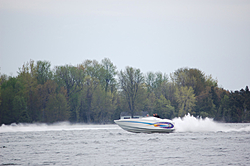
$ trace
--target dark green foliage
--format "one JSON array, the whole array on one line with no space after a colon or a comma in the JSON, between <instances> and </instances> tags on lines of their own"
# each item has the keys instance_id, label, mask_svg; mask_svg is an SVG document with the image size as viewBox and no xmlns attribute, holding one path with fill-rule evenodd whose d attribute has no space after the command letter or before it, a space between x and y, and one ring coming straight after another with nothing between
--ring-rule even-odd
<instances>
[{"instance_id":1,"label":"dark green foliage","mask_svg":"<svg viewBox=\"0 0 250 166\"><path fill-rule=\"evenodd\" d=\"M15 96L13 102L13 116L12 116L15 122L18 122L19 121L19 117L21 117L24 112L27 113L26 106L26 102L25 102L23 97L19 96ZM25 120L26 119L21 119L24 120ZM26 121L22 121L24 122Z\"/></svg>"},{"instance_id":2,"label":"dark green foliage","mask_svg":"<svg viewBox=\"0 0 250 166\"><path fill-rule=\"evenodd\" d=\"M190 68L180 68L169 76L160 72L155 73L150 72L145 75L137 68L127 67L117 75L116 67L109 59L105 58L99 63L94 60L87 60L76 66L69 65L61 66L56 66L52 71L50 62L46 61L38 61L35 63L31 60L23 65L19 70L17 77L8 77L5 75L0 75L0 124L23 123L41 122L52 123L59 121L64 121L94 123L112 123L114 119L119 119L120 112L130 112L132 115L142 111L147 111L151 116L154 112L158 114L163 118L167 118L171 119L178 116L182 117L188 113L195 116L206 117L213 118L218 121L229 122L250 122L250 94L248 86L238 91L230 92L218 87L217 82L210 76L206 76L201 70Z\"/></svg>"},{"instance_id":3,"label":"dark green foliage","mask_svg":"<svg viewBox=\"0 0 250 166\"><path fill-rule=\"evenodd\" d=\"M175 117L175 109L172 105L171 107L171 102L168 100L162 95L161 95L159 99L156 100L155 105L155 109L154 107L155 113L158 113L156 114L161 115L161 118L166 118L171 119Z\"/></svg>"},{"instance_id":4,"label":"dark green foliage","mask_svg":"<svg viewBox=\"0 0 250 166\"><path fill-rule=\"evenodd\" d=\"M8 124L15 122L16 122L16 120L13 115L13 102L15 95L15 86L17 79L12 77L9 78L9 79L2 83L1 88L1 97L2 101L0 107L0 123L3 124L3 123Z\"/></svg>"}]
</instances>

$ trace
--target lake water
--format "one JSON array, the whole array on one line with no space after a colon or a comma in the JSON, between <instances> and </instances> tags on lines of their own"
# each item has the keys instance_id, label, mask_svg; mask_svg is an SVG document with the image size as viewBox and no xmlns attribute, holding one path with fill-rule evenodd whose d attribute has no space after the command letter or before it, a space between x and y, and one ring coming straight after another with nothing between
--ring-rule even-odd
<instances>
[{"instance_id":1,"label":"lake water","mask_svg":"<svg viewBox=\"0 0 250 166\"><path fill-rule=\"evenodd\" d=\"M197 119L189 115L182 119L178 118L173 120L177 129L174 133L166 134L140 134L130 133L123 130L117 125L94 125L61 123L51 125L41 124L36 124L2 125L0 128L0 165L89 165L170 165L250 165L250 124L232 124L216 123L209 119Z\"/></svg>"}]
</instances>

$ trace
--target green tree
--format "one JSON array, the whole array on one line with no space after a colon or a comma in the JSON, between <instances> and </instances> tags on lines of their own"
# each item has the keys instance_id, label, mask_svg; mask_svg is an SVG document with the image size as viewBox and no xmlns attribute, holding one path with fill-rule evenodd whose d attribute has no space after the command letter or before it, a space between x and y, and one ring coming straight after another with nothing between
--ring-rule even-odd
<instances>
[{"instance_id":1,"label":"green tree","mask_svg":"<svg viewBox=\"0 0 250 166\"><path fill-rule=\"evenodd\" d=\"M65 99L65 103L62 103L62 105L66 104L67 106L67 110L68 112L68 107L67 94L65 89L63 88L65 87L59 87L56 82L52 80L47 80L43 85L41 84L38 85L36 91L37 94L39 94L37 98L38 102L38 109L40 113L40 121L45 122L51 122L56 120L54 119L59 119L56 111L58 111L58 109L48 109L48 106L49 102L54 101L55 103L59 100L57 96L59 96L61 99L63 95ZM48 111L54 111L56 116L52 116L48 118L46 117L50 114L52 114L53 113L48 113ZM68 119L67 115L65 120L68 120L67 117ZM49 108L52 108L51 104ZM61 112L60 114L63 116L64 116ZM56 108L60 108L58 107L56 106Z\"/></svg>"},{"instance_id":2,"label":"green tree","mask_svg":"<svg viewBox=\"0 0 250 166\"><path fill-rule=\"evenodd\" d=\"M117 83L115 77L117 74L116 68L110 60L111 59L106 58L102 60L100 71L101 74L99 80L101 84L102 89L100 89L94 93L95 98L99 99L99 102L95 104L93 104L94 106L98 105L99 109L94 109L99 111L98 112L99 121L102 123L105 123L110 120L111 115L111 111L112 111L115 109L114 102L115 93L117 88Z\"/></svg>"},{"instance_id":3,"label":"green tree","mask_svg":"<svg viewBox=\"0 0 250 166\"><path fill-rule=\"evenodd\" d=\"M109 60L111 59L106 58L102 60L102 64L101 64L103 68L102 79L103 81L100 82L105 82L105 91L106 93L109 89L110 90L112 94L114 92L116 88L116 83L117 85L115 78L116 74L117 76L116 66L114 66L114 64Z\"/></svg>"},{"instance_id":4,"label":"green tree","mask_svg":"<svg viewBox=\"0 0 250 166\"><path fill-rule=\"evenodd\" d=\"M26 103L23 97L19 96L15 96L13 100L13 118L15 122L19 122L19 118L23 112L26 112L27 115L26 107ZM26 121L21 121L24 122L28 122Z\"/></svg>"},{"instance_id":5,"label":"green tree","mask_svg":"<svg viewBox=\"0 0 250 166\"><path fill-rule=\"evenodd\" d=\"M193 114L192 109L194 108L196 101L196 100L193 88L185 86L185 87L176 88L175 95L176 100L178 104L178 108L179 112L178 111L178 116L182 117L186 114L188 113Z\"/></svg>"},{"instance_id":6,"label":"green tree","mask_svg":"<svg viewBox=\"0 0 250 166\"><path fill-rule=\"evenodd\" d=\"M134 116L135 110L136 101L138 94L139 87L141 86L144 80L143 76L140 70L130 67L126 67L125 71L120 71L119 76L119 80L120 86L122 90L124 96L128 105L129 110L132 116Z\"/></svg>"},{"instance_id":7,"label":"green tree","mask_svg":"<svg viewBox=\"0 0 250 166\"><path fill-rule=\"evenodd\" d=\"M160 72L152 73L154 72L148 72L146 76L145 77L145 82L149 93L154 92L157 98L161 98L160 97L162 93L165 97L167 92L168 78L169 77L165 74L163 74Z\"/></svg>"},{"instance_id":8,"label":"green tree","mask_svg":"<svg viewBox=\"0 0 250 166\"><path fill-rule=\"evenodd\" d=\"M13 115L13 101L15 97L15 87L17 80L16 78L12 77L10 77L10 78L2 83L1 88L1 92L2 102L0 106L0 123L3 124L9 124L15 122L15 115Z\"/></svg>"},{"instance_id":9,"label":"green tree","mask_svg":"<svg viewBox=\"0 0 250 166\"><path fill-rule=\"evenodd\" d=\"M166 93L168 82L168 75L164 74L160 73L162 72L158 72L156 73L155 86L155 94L157 98L160 98L161 94L165 96L166 98Z\"/></svg>"},{"instance_id":10,"label":"green tree","mask_svg":"<svg viewBox=\"0 0 250 166\"><path fill-rule=\"evenodd\" d=\"M154 91L155 86L156 87L155 83L156 75L152 72L148 72L145 77L145 83L147 87L147 89L149 93L149 94Z\"/></svg>"},{"instance_id":11,"label":"green tree","mask_svg":"<svg viewBox=\"0 0 250 166\"><path fill-rule=\"evenodd\" d=\"M229 108L230 108L228 112L226 114L226 122L231 122L235 123L238 122L242 122L244 115L244 106L243 108L244 99L241 92L237 91L233 92L231 92L229 96Z\"/></svg>"},{"instance_id":12,"label":"green tree","mask_svg":"<svg viewBox=\"0 0 250 166\"><path fill-rule=\"evenodd\" d=\"M219 107L219 109L216 115L215 120L218 121L223 121L225 122L230 119L228 112L230 111L229 101L229 97L228 95L224 95L224 96L221 101L221 103Z\"/></svg>"},{"instance_id":13,"label":"green tree","mask_svg":"<svg viewBox=\"0 0 250 166\"><path fill-rule=\"evenodd\" d=\"M103 66L95 60L91 61L92 60L88 60L84 61L82 65L83 65L85 69L86 75L90 76L91 78L95 78L99 80L100 84L101 85L103 89L105 89L106 83L106 79L105 77L107 73L104 68L104 66ZM111 75L110 78L111 80Z\"/></svg>"},{"instance_id":14,"label":"green tree","mask_svg":"<svg viewBox=\"0 0 250 166\"><path fill-rule=\"evenodd\" d=\"M31 60L28 62L23 64L23 65L20 69L19 67L18 75L17 79L19 80L24 89L22 93L27 104L27 111L28 115L32 120L33 121L39 121L40 119L40 113L38 109L38 102L37 98L39 94L36 93L37 81L36 74L36 70L35 65L33 60Z\"/></svg>"},{"instance_id":15,"label":"green tree","mask_svg":"<svg viewBox=\"0 0 250 166\"><path fill-rule=\"evenodd\" d=\"M52 79L52 75L53 76L52 72L50 68L51 67L51 63L47 61L37 61L35 68L36 68L36 76L38 84L43 84L49 80Z\"/></svg>"},{"instance_id":16,"label":"green tree","mask_svg":"<svg viewBox=\"0 0 250 166\"><path fill-rule=\"evenodd\" d=\"M135 99L134 106L135 106L134 109L134 113L137 113L135 114L140 115L142 111L149 111L145 108L147 105L150 106L148 105L153 103L146 103L148 102L152 102L148 100L147 99L149 98L146 85L144 83L142 84L138 87L137 96Z\"/></svg>"},{"instance_id":17,"label":"green tree","mask_svg":"<svg viewBox=\"0 0 250 166\"><path fill-rule=\"evenodd\" d=\"M0 80L0 124L6 124L22 122L52 122L68 120L75 122L86 122L103 123L112 122L112 119L118 119L121 112L128 109L133 117L137 111L146 111L151 114L156 112L165 118L172 118L175 116L183 116L188 113L198 116L207 117L211 117L218 121L233 122L250 122L250 94L248 86L240 91L230 92L218 87L217 80L214 80L211 75L206 75L200 70L193 68L180 68L170 75L170 81L168 75L158 72L149 72L144 77L140 70L130 67L126 67L124 71L120 71L116 80L117 73L116 68L109 58L105 58L100 63L95 60L87 60L76 66L68 65L55 67L53 73L50 68L51 64L47 61L37 61L36 63L32 60L24 64L19 68L17 77L9 77L6 75L1 75ZM118 90L118 80L120 86Z\"/></svg>"},{"instance_id":18,"label":"green tree","mask_svg":"<svg viewBox=\"0 0 250 166\"><path fill-rule=\"evenodd\" d=\"M172 74L171 73L171 78L174 83L179 87L181 86L185 86L192 87L194 91L194 93L197 97L205 88L207 83L206 82L206 77L204 73L197 69L193 68L181 68L177 70ZM211 80L209 81L212 81L212 79L213 78L209 77Z\"/></svg>"},{"instance_id":19,"label":"green tree","mask_svg":"<svg viewBox=\"0 0 250 166\"><path fill-rule=\"evenodd\" d=\"M205 90L198 96L196 98L197 102L195 110L196 114L196 116L200 116L204 118L207 117L209 117L214 118L216 114L216 105L214 104L213 97L213 93L215 93L216 92L211 92L211 87L207 86Z\"/></svg>"},{"instance_id":20,"label":"green tree","mask_svg":"<svg viewBox=\"0 0 250 166\"><path fill-rule=\"evenodd\" d=\"M3 82L1 72L0 75L0 105L1 107L2 98L1 91L2 87L1 89L2 86L1 86Z\"/></svg>"},{"instance_id":21,"label":"green tree","mask_svg":"<svg viewBox=\"0 0 250 166\"><path fill-rule=\"evenodd\" d=\"M250 122L250 92L248 86L245 87L244 98L245 98L243 106L244 108L244 120L243 118L244 122Z\"/></svg>"},{"instance_id":22,"label":"green tree","mask_svg":"<svg viewBox=\"0 0 250 166\"><path fill-rule=\"evenodd\" d=\"M67 94L69 98L73 93L76 93L82 90L83 89L84 79L86 74L85 73L85 69L83 65L79 65L76 67L68 65L64 65L66 66L57 66L55 69L56 78L59 85L62 85L67 90Z\"/></svg>"},{"instance_id":23,"label":"green tree","mask_svg":"<svg viewBox=\"0 0 250 166\"><path fill-rule=\"evenodd\" d=\"M47 104L45 110L45 114L46 122L52 123L53 122L63 121L68 120L69 116L68 108L66 99L64 95L59 93L60 94L53 94L49 95L48 103Z\"/></svg>"},{"instance_id":24,"label":"green tree","mask_svg":"<svg viewBox=\"0 0 250 166\"><path fill-rule=\"evenodd\" d=\"M84 89L83 89L80 101L79 115L80 121L85 120L86 118L87 123L89 123L93 121L92 106L93 95L95 91L99 85L99 80L97 78L93 78L89 76L86 76L84 80Z\"/></svg>"},{"instance_id":25,"label":"green tree","mask_svg":"<svg viewBox=\"0 0 250 166\"><path fill-rule=\"evenodd\" d=\"M110 122L111 122L112 113L113 113L116 108L116 102L115 97L116 97L114 93L111 93L111 91L106 92L100 87L102 86L97 86L96 90L94 92L92 101L91 106L92 104L92 110L91 108L93 115L93 120L94 122L98 122L104 124Z\"/></svg>"},{"instance_id":26,"label":"green tree","mask_svg":"<svg viewBox=\"0 0 250 166\"><path fill-rule=\"evenodd\" d=\"M160 115L163 118L167 118L169 119L174 118L175 114L175 109L172 105L171 107L171 102L168 100L162 95L161 95L159 99L156 100L155 109L154 109L156 113Z\"/></svg>"},{"instance_id":27,"label":"green tree","mask_svg":"<svg viewBox=\"0 0 250 166\"><path fill-rule=\"evenodd\" d=\"M154 93L153 92L149 93L146 99L142 101L144 101L143 103L143 107L144 105L143 111L148 112L151 116L154 112L155 106L155 102L157 99Z\"/></svg>"},{"instance_id":28,"label":"green tree","mask_svg":"<svg viewBox=\"0 0 250 166\"><path fill-rule=\"evenodd\" d=\"M85 69L84 65L77 65L77 67L67 65L65 66L57 66L55 69L55 77L57 82L60 87L64 87L67 91L68 104L70 109L70 121L74 122L78 122L79 103L78 99L79 100L78 96L81 91L83 90L84 84L84 79L86 75Z\"/></svg>"},{"instance_id":29,"label":"green tree","mask_svg":"<svg viewBox=\"0 0 250 166\"><path fill-rule=\"evenodd\" d=\"M211 92L210 90L211 97L216 108L218 109L219 107L220 102L219 99L218 94L216 92L216 87L212 86L211 87Z\"/></svg>"}]
</instances>

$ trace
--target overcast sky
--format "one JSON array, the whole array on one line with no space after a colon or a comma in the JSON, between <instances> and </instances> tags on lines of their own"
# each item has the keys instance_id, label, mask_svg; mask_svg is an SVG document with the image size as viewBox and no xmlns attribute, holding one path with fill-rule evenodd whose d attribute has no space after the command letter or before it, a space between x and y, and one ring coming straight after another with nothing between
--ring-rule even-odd
<instances>
[{"instance_id":1,"label":"overcast sky","mask_svg":"<svg viewBox=\"0 0 250 166\"><path fill-rule=\"evenodd\" d=\"M50 61L53 66L69 64L74 65L80 64L87 59L100 61L105 58L109 58L119 70L124 70L126 66L138 68L145 74L150 71L169 74L182 67L196 68L218 80L219 86L229 90L239 90L247 85L250 86L250 0L244 0L34 0L0 0L0 73L15 76L20 66L31 59L35 61L40 60Z\"/></svg>"}]
</instances>

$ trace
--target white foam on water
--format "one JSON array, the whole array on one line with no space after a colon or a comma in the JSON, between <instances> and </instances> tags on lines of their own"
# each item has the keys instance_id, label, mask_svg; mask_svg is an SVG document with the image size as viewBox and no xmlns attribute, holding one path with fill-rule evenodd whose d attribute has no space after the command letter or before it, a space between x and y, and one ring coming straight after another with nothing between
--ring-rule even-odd
<instances>
[{"instance_id":1,"label":"white foam on water","mask_svg":"<svg viewBox=\"0 0 250 166\"><path fill-rule=\"evenodd\" d=\"M0 133L9 132L23 132L40 131L61 131L66 130L64 131L75 130L95 130L114 129L118 129L118 127L114 125L97 125L79 124L71 124L68 122L58 122L60 123L49 124L49 125L44 123L22 124L24 123L16 124L14 123L10 125L4 125L4 124L0 126Z\"/></svg>"},{"instance_id":2,"label":"white foam on water","mask_svg":"<svg viewBox=\"0 0 250 166\"><path fill-rule=\"evenodd\" d=\"M208 118L203 119L201 118L196 118L193 116L188 114L182 118L179 117L172 120L174 122L175 126L175 132L229 132L249 132L250 130L250 124L243 127L239 128L239 125L235 124L219 123L212 120L214 119ZM16 124L14 123L10 125L4 125L4 124L0 126L0 133L11 132L22 132L43 131L57 131L84 130L95 130L116 129L120 129L118 125L96 125L82 124L80 123L76 124L72 124L68 122L58 122L60 123L48 124L43 123L23 124L24 123Z\"/></svg>"},{"instance_id":3,"label":"white foam on water","mask_svg":"<svg viewBox=\"0 0 250 166\"><path fill-rule=\"evenodd\" d=\"M208 118L203 119L201 118L195 118L195 117L188 114L182 118L178 117L179 118L174 118L173 121L175 124L176 133L177 132L220 132L218 131L225 132L231 132L236 131L234 132L250 131L250 125L242 128L237 128L231 127L224 125L227 123L219 123L212 120L214 119Z\"/></svg>"}]
</instances>

